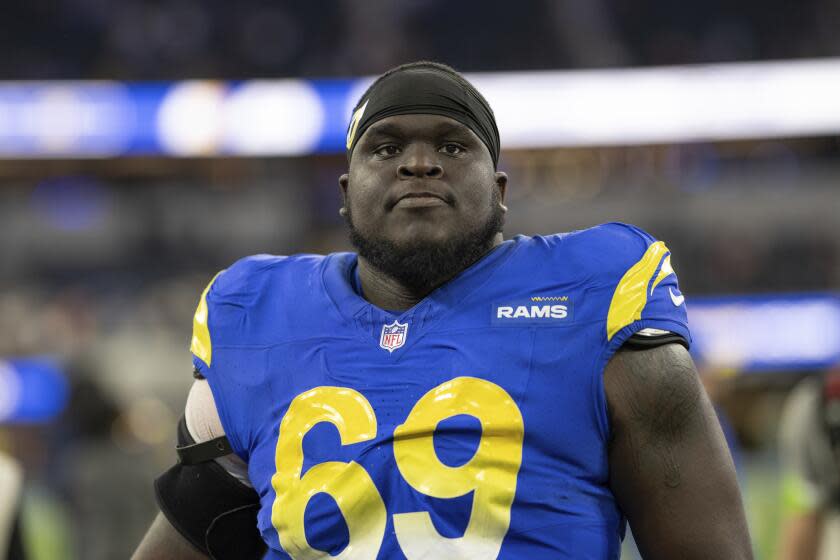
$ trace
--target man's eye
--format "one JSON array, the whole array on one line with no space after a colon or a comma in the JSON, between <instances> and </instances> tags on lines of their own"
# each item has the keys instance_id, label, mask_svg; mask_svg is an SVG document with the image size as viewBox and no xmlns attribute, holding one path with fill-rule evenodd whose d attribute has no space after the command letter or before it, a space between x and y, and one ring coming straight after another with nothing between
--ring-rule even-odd
<instances>
[{"instance_id":1,"label":"man's eye","mask_svg":"<svg viewBox=\"0 0 840 560\"><path fill-rule=\"evenodd\" d=\"M442 146L439 150L449 155L459 155L464 152L464 148L460 145L455 143L447 143Z\"/></svg>"},{"instance_id":2,"label":"man's eye","mask_svg":"<svg viewBox=\"0 0 840 560\"><path fill-rule=\"evenodd\" d=\"M383 157L396 155L400 153L400 149L397 145L389 144L378 147L374 152L375 154Z\"/></svg>"}]
</instances>

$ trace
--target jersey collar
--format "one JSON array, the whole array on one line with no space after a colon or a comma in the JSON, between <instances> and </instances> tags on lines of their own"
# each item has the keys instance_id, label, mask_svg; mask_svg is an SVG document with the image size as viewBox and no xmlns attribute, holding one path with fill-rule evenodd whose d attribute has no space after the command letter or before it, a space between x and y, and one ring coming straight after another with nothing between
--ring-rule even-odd
<instances>
[{"instance_id":1,"label":"jersey collar","mask_svg":"<svg viewBox=\"0 0 840 560\"><path fill-rule=\"evenodd\" d=\"M371 339L378 345L382 325L396 320L402 323L411 322L410 342L416 341L427 327L466 300L493 275L494 271L512 255L522 237L518 236L496 246L481 259L432 292L414 306L404 312L392 312L378 308L363 298L354 287L354 277L358 261L357 253L334 253L326 257L322 271L324 287L338 313L356 328L362 330L366 339Z\"/></svg>"}]
</instances>

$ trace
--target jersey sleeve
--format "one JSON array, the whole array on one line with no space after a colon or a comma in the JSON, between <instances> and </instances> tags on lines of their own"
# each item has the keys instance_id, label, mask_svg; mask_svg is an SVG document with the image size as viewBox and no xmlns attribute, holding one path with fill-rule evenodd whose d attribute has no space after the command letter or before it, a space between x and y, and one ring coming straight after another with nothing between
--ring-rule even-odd
<instances>
[{"instance_id":1,"label":"jersey sleeve","mask_svg":"<svg viewBox=\"0 0 840 560\"><path fill-rule=\"evenodd\" d=\"M614 232L605 251L614 255L613 262L619 265L611 271L614 286L609 303L604 334L607 342L606 360L632 336L640 331L654 329L679 335L690 346L691 337L688 325L685 297L680 290L677 276L672 264L672 253L663 241L658 241L642 230L626 224L608 224Z\"/></svg>"},{"instance_id":2,"label":"jersey sleeve","mask_svg":"<svg viewBox=\"0 0 840 560\"><path fill-rule=\"evenodd\" d=\"M249 312L258 305L263 293L265 276L261 273L282 258L271 255L256 255L240 259L228 268L216 274L202 292L193 319L193 330L190 348L196 370L204 376L213 364L213 346L238 344L249 318Z\"/></svg>"},{"instance_id":3,"label":"jersey sleeve","mask_svg":"<svg viewBox=\"0 0 840 560\"><path fill-rule=\"evenodd\" d=\"M251 311L259 302L261 291L260 271L277 259L266 254L242 259L215 275L202 292L193 319L193 328L190 346L195 373L209 382L223 428L235 452L247 461L247 438L236 419L240 417L229 403L242 398L237 373L218 363L221 349L242 344L240 338L247 335Z\"/></svg>"}]
</instances>

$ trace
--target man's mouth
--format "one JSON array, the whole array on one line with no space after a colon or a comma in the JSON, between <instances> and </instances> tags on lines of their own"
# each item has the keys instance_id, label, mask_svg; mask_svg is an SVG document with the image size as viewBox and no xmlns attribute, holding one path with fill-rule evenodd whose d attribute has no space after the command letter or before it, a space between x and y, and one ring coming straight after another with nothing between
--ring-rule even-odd
<instances>
[{"instance_id":1,"label":"man's mouth","mask_svg":"<svg viewBox=\"0 0 840 560\"><path fill-rule=\"evenodd\" d=\"M425 190L416 189L398 195L395 201L391 202L389 209L398 208L425 208L452 205L455 202L446 194L433 189Z\"/></svg>"},{"instance_id":2,"label":"man's mouth","mask_svg":"<svg viewBox=\"0 0 840 560\"><path fill-rule=\"evenodd\" d=\"M449 204L442 197L436 194L428 192L413 192L403 196L398 200L394 206L396 208L424 208L429 207L444 206Z\"/></svg>"}]
</instances>

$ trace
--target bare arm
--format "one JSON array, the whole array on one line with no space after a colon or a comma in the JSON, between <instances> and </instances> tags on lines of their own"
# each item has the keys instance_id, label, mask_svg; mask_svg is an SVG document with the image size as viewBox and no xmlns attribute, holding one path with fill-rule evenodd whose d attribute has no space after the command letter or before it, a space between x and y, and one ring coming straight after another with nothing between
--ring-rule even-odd
<instances>
[{"instance_id":1,"label":"bare arm","mask_svg":"<svg viewBox=\"0 0 840 560\"><path fill-rule=\"evenodd\" d=\"M752 555L745 515L731 457L716 415L705 393L688 352L676 343L647 350L618 352L606 367L604 378L606 394L611 418L612 436L609 452L611 488L630 524L640 550L646 559L750 559Z\"/></svg>"},{"instance_id":2,"label":"bare arm","mask_svg":"<svg viewBox=\"0 0 840 560\"><path fill-rule=\"evenodd\" d=\"M822 513L814 511L802 513L791 517L785 523L781 535L782 540L780 545L779 554L779 560L817 560L822 533Z\"/></svg>"},{"instance_id":3,"label":"bare arm","mask_svg":"<svg viewBox=\"0 0 840 560\"><path fill-rule=\"evenodd\" d=\"M171 524L162 513L158 514L132 557L132 560L207 560L208 557L191 545Z\"/></svg>"}]
</instances>

